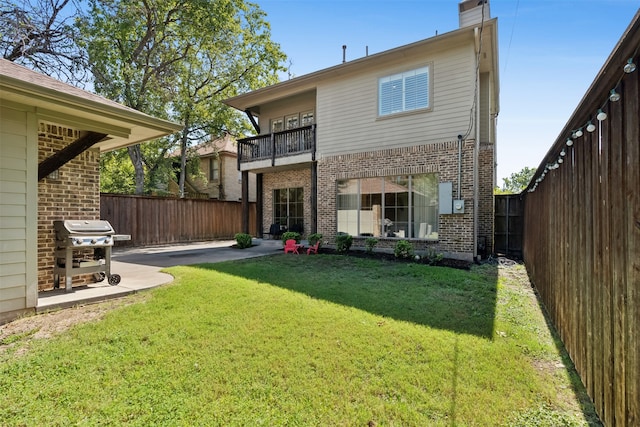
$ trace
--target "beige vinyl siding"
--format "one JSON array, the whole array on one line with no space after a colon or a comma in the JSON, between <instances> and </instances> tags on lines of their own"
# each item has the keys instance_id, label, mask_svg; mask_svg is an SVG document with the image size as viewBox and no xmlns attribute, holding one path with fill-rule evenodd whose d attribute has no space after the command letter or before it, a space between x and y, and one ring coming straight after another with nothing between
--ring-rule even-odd
<instances>
[{"instance_id":1,"label":"beige vinyl siding","mask_svg":"<svg viewBox=\"0 0 640 427\"><path fill-rule=\"evenodd\" d=\"M35 118L32 113L11 108L0 107L0 256L0 313L20 310L35 307L37 300L37 263L36 254L37 228L36 221L37 199L37 144L35 132Z\"/></svg>"},{"instance_id":2,"label":"beige vinyl siding","mask_svg":"<svg viewBox=\"0 0 640 427\"><path fill-rule=\"evenodd\" d=\"M390 64L373 69L366 72L320 83L317 90L317 120L318 154L323 155L332 155L365 151L384 148L396 148L426 143L456 140L458 134L465 134L469 126L470 110L472 106L474 90L475 61L472 42L467 46L452 47L438 51L424 51L415 53L412 58L406 58L401 68ZM421 67L426 65L430 66L431 89L430 106L428 110L408 112L392 116L378 117L378 78L388 75ZM330 126L322 125L330 122Z\"/></svg>"},{"instance_id":3,"label":"beige vinyl siding","mask_svg":"<svg viewBox=\"0 0 640 427\"><path fill-rule=\"evenodd\" d=\"M259 123L262 134L267 134L271 132L270 125L270 121L275 118L284 118L289 115L310 111L315 111L316 107L315 102L315 92L310 92L267 104L261 106L260 110Z\"/></svg>"},{"instance_id":4,"label":"beige vinyl siding","mask_svg":"<svg viewBox=\"0 0 640 427\"><path fill-rule=\"evenodd\" d=\"M491 131L490 102L490 80L489 73L482 73L480 76L480 142L492 142Z\"/></svg>"}]
</instances>

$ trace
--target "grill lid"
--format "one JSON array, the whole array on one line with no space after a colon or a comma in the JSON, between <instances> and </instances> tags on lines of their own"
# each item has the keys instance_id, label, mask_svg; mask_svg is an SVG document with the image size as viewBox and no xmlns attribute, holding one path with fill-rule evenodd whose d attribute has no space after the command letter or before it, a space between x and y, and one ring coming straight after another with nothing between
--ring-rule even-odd
<instances>
[{"instance_id":1,"label":"grill lid","mask_svg":"<svg viewBox=\"0 0 640 427\"><path fill-rule=\"evenodd\" d=\"M85 235L110 235L114 234L114 230L109 222L105 220L59 220L54 222L54 228L58 238L64 238L70 235L76 235L80 234Z\"/></svg>"}]
</instances>

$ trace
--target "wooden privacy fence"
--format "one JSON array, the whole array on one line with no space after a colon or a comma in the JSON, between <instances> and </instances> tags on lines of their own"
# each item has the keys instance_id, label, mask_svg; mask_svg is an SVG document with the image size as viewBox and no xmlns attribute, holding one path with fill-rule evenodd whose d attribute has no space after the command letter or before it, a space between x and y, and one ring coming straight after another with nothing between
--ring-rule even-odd
<instances>
[{"instance_id":1,"label":"wooden privacy fence","mask_svg":"<svg viewBox=\"0 0 640 427\"><path fill-rule=\"evenodd\" d=\"M119 246L141 246L179 243L220 239L232 239L235 234L242 231L242 206L241 202L194 199L185 199L141 196L101 194L101 218L109 221L118 234L131 234L131 241L118 243ZM255 235L255 203L249 203L249 216L250 234Z\"/></svg>"},{"instance_id":2,"label":"wooden privacy fence","mask_svg":"<svg viewBox=\"0 0 640 427\"><path fill-rule=\"evenodd\" d=\"M640 16L639 11L541 165L525 193L524 259L531 278L594 403L601 420L608 426L640 426L640 97L640 68L631 71L629 60L639 66ZM610 97L612 88L621 96L619 100ZM600 110L608 116L601 115L597 117Z\"/></svg>"},{"instance_id":3,"label":"wooden privacy fence","mask_svg":"<svg viewBox=\"0 0 640 427\"><path fill-rule=\"evenodd\" d=\"M522 194L510 194L506 195L495 195L494 200L494 210L495 214L494 227L494 253L522 259L522 241L524 206L524 202Z\"/></svg>"}]
</instances>

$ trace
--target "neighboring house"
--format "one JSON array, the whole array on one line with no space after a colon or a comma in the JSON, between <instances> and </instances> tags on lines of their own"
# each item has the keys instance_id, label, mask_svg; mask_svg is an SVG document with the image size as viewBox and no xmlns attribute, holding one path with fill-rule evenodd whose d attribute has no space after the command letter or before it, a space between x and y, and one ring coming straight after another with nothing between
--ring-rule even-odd
<instances>
[{"instance_id":1,"label":"neighboring house","mask_svg":"<svg viewBox=\"0 0 640 427\"><path fill-rule=\"evenodd\" d=\"M355 247L363 245L367 236L377 237L379 248L392 248L399 239L409 239L417 250L433 249L448 256L470 260L491 250L493 237L493 189L495 182L495 121L499 108L497 19L490 19L489 3L470 0L459 4L460 29L348 62L228 99L225 103L247 114L259 135L237 141L243 178L250 172L256 173L258 229L268 233L272 224L303 230L305 234L320 232L328 242L341 232L353 234Z\"/></svg>"},{"instance_id":2,"label":"neighboring house","mask_svg":"<svg viewBox=\"0 0 640 427\"><path fill-rule=\"evenodd\" d=\"M212 141L194 146L189 150L200 159L200 169L201 177L187 178L188 183L196 192L209 194L209 198L230 201L242 201L241 176L238 170L237 151L237 144L234 138L228 134L225 135ZM255 202L255 174L251 173L249 177L249 202Z\"/></svg>"},{"instance_id":3,"label":"neighboring house","mask_svg":"<svg viewBox=\"0 0 640 427\"><path fill-rule=\"evenodd\" d=\"M100 219L99 166L100 153L163 136L180 129L179 125L155 118L35 72L14 63L0 59L0 323L35 309L39 290L51 288L53 284L54 246L53 221L65 219ZM74 276L74 283L87 279Z\"/></svg>"}]
</instances>

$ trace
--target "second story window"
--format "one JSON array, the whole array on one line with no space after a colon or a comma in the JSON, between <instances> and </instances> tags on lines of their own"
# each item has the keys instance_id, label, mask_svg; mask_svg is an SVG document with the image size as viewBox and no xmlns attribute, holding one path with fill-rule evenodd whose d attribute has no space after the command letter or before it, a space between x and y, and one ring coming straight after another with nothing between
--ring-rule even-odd
<instances>
[{"instance_id":1,"label":"second story window","mask_svg":"<svg viewBox=\"0 0 640 427\"><path fill-rule=\"evenodd\" d=\"M309 111L301 113L301 118L302 126L306 126L310 125L314 123L314 112L312 111Z\"/></svg>"},{"instance_id":2,"label":"second story window","mask_svg":"<svg viewBox=\"0 0 640 427\"><path fill-rule=\"evenodd\" d=\"M215 181L219 180L219 163L218 158L210 158L209 161L209 180L211 181Z\"/></svg>"},{"instance_id":3,"label":"second story window","mask_svg":"<svg viewBox=\"0 0 640 427\"><path fill-rule=\"evenodd\" d=\"M380 78L378 82L379 88L379 109L378 114L381 116L418 109L429 108L429 66Z\"/></svg>"},{"instance_id":4,"label":"second story window","mask_svg":"<svg viewBox=\"0 0 640 427\"><path fill-rule=\"evenodd\" d=\"M272 118L270 121L271 127L271 132L275 133L307 126L309 126L315 122L314 110L308 110L299 113L289 114L283 117Z\"/></svg>"},{"instance_id":5,"label":"second story window","mask_svg":"<svg viewBox=\"0 0 640 427\"><path fill-rule=\"evenodd\" d=\"M272 119L271 122L271 129L272 133L284 131L284 125L282 117L277 119Z\"/></svg>"},{"instance_id":6,"label":"second story window","mask_svg":"<svg viewBox=\"0 0 640 427\"><path fill-rule=\"evenodd\" d=\"M298 122L299 119L298 114L293 114L295 115L290 115L285 117L286 123L286 129L294 129L299 127Z\"/></svg>"}]
</instances>

